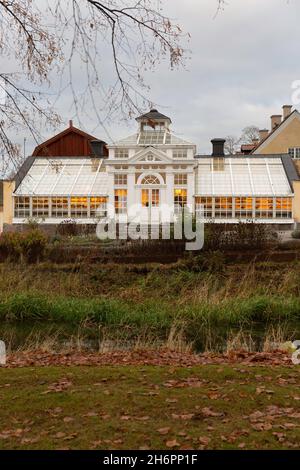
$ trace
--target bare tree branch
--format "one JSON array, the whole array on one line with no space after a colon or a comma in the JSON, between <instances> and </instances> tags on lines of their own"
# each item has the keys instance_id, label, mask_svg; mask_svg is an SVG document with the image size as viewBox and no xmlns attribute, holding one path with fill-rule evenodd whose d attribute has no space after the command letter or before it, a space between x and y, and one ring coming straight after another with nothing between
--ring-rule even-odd
<instances>
[{"instance_id":1,"label":"bare tree branch","mask_svg":"<svg viewBox=\"0 0 300 470\"><path fill-rule=\"evenodd\" d=\"M164 14L162 0L49 0L47 5L42 11L39 0L0 0L0 55L7 63L0 73L0 90L2 89L0 104L0 153L14 161L17 157L17 148L9 137L12 132L29 132L35 142L40 143L40 127L55 126L60 120L52 107L53 101L45 93L45 87L52 89L51 80L55 73L61 80L60 92L57 96L57 101L64 93L71 92L74 111L79 120L92 109L99 123L105 128L105 123L110 119L130 117L133 113L140 112L151 103L148 97L149 88L145 82L145 74L150 70L154 70L161 61L167 60L171 69L184 65L186 49L182 43L188 41L189 35L183 33L181 27ZM83 72L79 84L74 80L79 66Z\"/></svg>"}]
</instances>

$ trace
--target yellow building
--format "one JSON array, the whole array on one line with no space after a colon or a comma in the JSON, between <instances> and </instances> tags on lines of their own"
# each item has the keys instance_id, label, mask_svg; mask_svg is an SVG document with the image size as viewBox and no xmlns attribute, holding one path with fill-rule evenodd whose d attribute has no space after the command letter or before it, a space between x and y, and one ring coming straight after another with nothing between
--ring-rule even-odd
<instances>
[{"instance_id":1,"label":"yellow building","mask_svg":"<svg viewBox=\"0 0 300 470\"><path fill-rule=\"evenodd\" d=\"M5 180L0 181L0 234L3 230L3 224L11 224L13 219L13 199L12 195L15 188L15 181Z\"/></svg>"},{"instance_id":2,"label":"yellow building","mask_svg":"<svg viewBox=\"0 0 300 470\"><path fill-rule=\"evenodd\" d=\"M260 140L251 153L255 155L285 154L289 154L292 158L295 166L300 177L300 113L296 110L292 111L292 105L284 105L282 108L282 114L272 115L270 119L270 131L266 129L260 130ZM300 181L293 181L294 199L294 214L295 222L300 222Z\"/></svg>"},{"instance_id":3,"label":"yellow building","mask_svg":"<svg viewBox=\"0 0 300 470\"><path fill-rule=\"evenodd\" d=\"M260 131L260 140L251 154L289 154L296 159L300 159L300 113L296 110L292 111L292 106L288 105L284 105L282 115L275 115L271 116L271 123L270 121L271 130L264 129Z\"/></svg>"}]
</instances>

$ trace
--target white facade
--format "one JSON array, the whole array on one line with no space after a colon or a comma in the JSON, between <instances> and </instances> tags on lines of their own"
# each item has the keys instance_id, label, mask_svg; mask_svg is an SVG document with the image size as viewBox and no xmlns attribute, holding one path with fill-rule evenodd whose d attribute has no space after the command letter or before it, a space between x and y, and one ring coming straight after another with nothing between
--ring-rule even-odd
<instances>
[{"instance_id":1,"label":"white facade","mask_svg":"<svg viewBox=\"0 0 300 470\"><path fill-rule=\"evenodd\" d=\"M177 207L181 205L187 205L192 212L194 208L195 180L195 169L196 163L194 158L196 151L195 145L172 135L169 129L170 119L154 110L137 119L139 126L138 133L109 146L109 157L106 163L106 169L108 176L109 186L108 202L112 212L110 216L115 216L121 221L125 215L137 220L147 218L158 222L172 219Z\"/></svg>"}]
</instances>

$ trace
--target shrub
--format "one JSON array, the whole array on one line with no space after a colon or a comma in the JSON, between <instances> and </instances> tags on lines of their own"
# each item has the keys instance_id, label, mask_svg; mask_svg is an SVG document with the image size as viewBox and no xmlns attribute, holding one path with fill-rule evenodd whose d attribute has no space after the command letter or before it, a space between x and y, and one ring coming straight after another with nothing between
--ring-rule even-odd
<instances>
[{"instance_id":1,"label":"shrub","mask_svg":"<svg viewBox=\"0 0 300 470\"><path fill-rule=\"evenodd\" d=\"M292 237L295 239L300 239L300 230L294 230L292 233Z\"/></svg>"},{"instance_id":2,"label":"shrub","mask_svg":"<svg viewBox=\"0 0 300 470\"><path fill-rule=\"evenodd\" d=\"M273 244L277 239L276 232L269 227L263 224L253 223L255 222L246 221L233 225L220 224L214 223L206 224L205 229L205 244L204 248L209 250L228 249L238 249L245 248L250 249L265 248Z\"/></svg>"},{"instance_id":3,"label":"shrub","mask_svg":"<svg viewBox=\"0 0 300 470\"><path fill-rule=\"evenodd\" d=\"M223 253L219 251L207 251L209 252L204 252L198 255L190 255L183 259L178 261L174 266L181 270L183 269L192 272L199 273L203 272L216 273L224 273L226 268L226 261L225 257Z\"/></svg>"},{"instance_id":4,"label":"shrub","mask_svg":"<svg viewBox=\"0 0 300 470\"><path fill-rule=\"evenodd\" d=\"M62 221L58 226L56 232L58 235L70 237L79 235L79 228L75 220L69 219Z\"/></svg>"},{"instance_id":5,"label":"shrub","mask_svg":"<svg viewBox=\"0 0 300 470\"><path fill-rule=\"evenodd\" d=\"M15 262L19 261L21 256L22 251L21 242L21 234L17 232L3 232L0 237L0 256L3 261L5 260Z\"/></svg>"},{"instance_id":6,"label":"shrub","mask_svg":"<svg viewBox=\"0 0 300 470\"><path fill-rule=\"evenodd\" d=\"M37 229L34 229L24 233L21 238L21 242L22 254L25 260L29 263L36 263L41 259L44 254L46 248L47 242L47 238L45 234L41 231Z\"/></svg>"}]
</instances>

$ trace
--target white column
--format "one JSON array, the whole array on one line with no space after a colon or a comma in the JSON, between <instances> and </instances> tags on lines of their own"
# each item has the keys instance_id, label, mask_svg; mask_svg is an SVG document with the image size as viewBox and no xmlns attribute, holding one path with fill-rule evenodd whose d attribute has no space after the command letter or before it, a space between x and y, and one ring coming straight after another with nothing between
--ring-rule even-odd
<instances>
[{"instance_id":1,"label":"white column","mask_svg":"<svg viewBox=\"0 0 300 470\"><path fill-rule=\"evenodd\" d=\"M111 172L109 172L107 176L108 180L108 198L107 213L108 217L114 217L115 212L114 209L114 174Z\"/></svg>"},{"instance_id":2,"label":"white column","mask_svg":"<svg viewBox=\"0 0 300 470\"><path fill-rule=\"evenodd\" d=\"M192 173L188 173L187 178L187 201L188 207L191 207L193 213L195 212L194 201L195 203L195 198L193 197L195 193L195 175L193 171Z\"/></svg>"},{"instance_id":3,"label":"white column","mask_svg":"<svg viewBox=\"0 0 300 470\"><path fill-rule=\"evenodd\" d=\"M166 184L165 197L165 201L164 201L170 208L173 212L174 200L174 177L173 173L169 172L167 172L166 175Z\"/></svg>"},{"instance_id":4,"label":"white column","mask_svg":"<svg viewBox=\"0 0 300 470\"><path fill-rule=\"evenodd\" d=\"M135 174L133 168L127 175L127 209L128 211L131 207L130 213L132 216L132 207L140 202L139 199L139 190L135 188Z\"/></svg>"}]
</instances>

